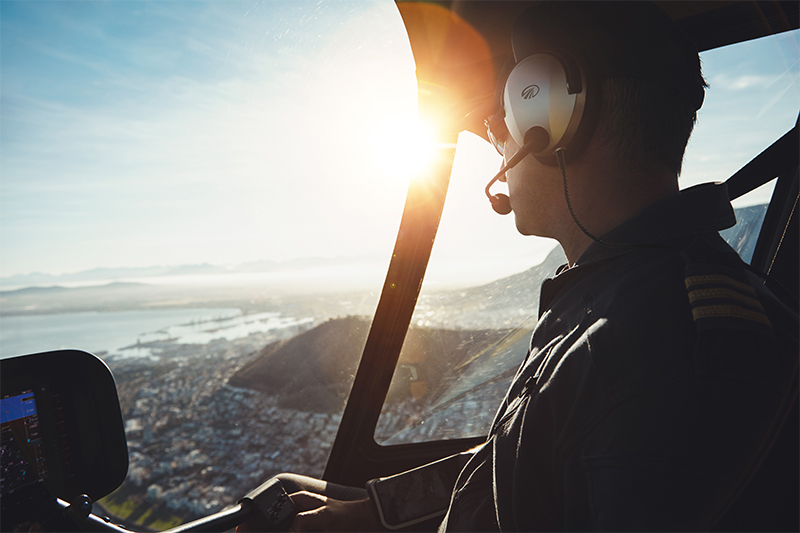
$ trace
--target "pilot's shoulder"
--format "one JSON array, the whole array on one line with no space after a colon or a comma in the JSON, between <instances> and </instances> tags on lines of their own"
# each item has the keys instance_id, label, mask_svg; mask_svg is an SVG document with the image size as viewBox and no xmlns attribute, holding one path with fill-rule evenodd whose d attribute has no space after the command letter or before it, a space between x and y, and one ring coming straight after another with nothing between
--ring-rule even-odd
<instances>
[{"instance_id":1,"label":"pilot's shoulder","mask_svg":"<svg viewBox=\"0 0 800 533\"><path fill-rule=\"evenodd\" d=\"M724 328L738 329L745 328L765 333L772 328L772 324L764 308L757 290L748 277L742 270L715 263L691 263L686 266L684 282L691 307L692 317L698 330Z\"/></svg>"},{"instance_id":2,"label":"pilot's shoulder","mask_svg":"<svg viewBox=\"0 0 800 533\"><path fill-rule=\"evenodd\" d=\"M695 343L695 366L702 373L737 375L772 383L782 383L796 372L798 353L798 316L772 294L759 276L755 275L733 250L729 252L716 246L703 246L701 242L699 246L691 246L683 252L684 265L684 284L696 332Z\"/></svg>"},{"instance_id":3,"label":"pilot's shoulder","mask_svg":"<svg viewBox=\"0 0 800 533\"><path fill-rule=\"evenodd\" d=\"M683 251L682 256L685 262L684 273L684 283L691 308L692 317L698 330L719 329L744 329L753 332L771 335L773 324L762 300L769 295L762 281L749 271L747 266L732 249L718 246L703 240L698 240Z\"/></svg>"}]
</instances>

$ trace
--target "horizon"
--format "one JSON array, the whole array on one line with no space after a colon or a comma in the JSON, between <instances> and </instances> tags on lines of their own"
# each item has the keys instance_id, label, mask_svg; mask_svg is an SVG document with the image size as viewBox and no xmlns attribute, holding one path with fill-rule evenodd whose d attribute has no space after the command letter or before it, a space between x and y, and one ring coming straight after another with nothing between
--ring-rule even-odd
<instances>
[{"instance_id":1,"label":"horizon","mask_svg":"<svg viewBox=\"0 0 800 533\"><path fill-rule=\"evenodd\" d=\"M288 283L294 288L307 287L302 292L313 292L334 281L345 282L348 289L369 290L382 285L389 258L375 254L368 256L325 258L321 257L297 258L281 261L256 261L234 265L214 265L209 263L174 265L154 265L143 267L98 267L81 271L58 274L36 272L0 277L0 292L6 293L33 288L95 288L120 283L129 283L156 286L189 286L260 285L279 282ZM507 264L499 273L491 261L476 267L465 276L453 275L453 265L439 265L426 276L426 282L447 289L475 286L513 275L541 264L557 246L554 242L554 246L548 249L532 263L524 262ZM252 269L257 265L264 265L264 269Z\"/></svg>"},{"instance_id":2,"label":"horizon","mask_svg":"<svg viewBox=\"0 0 800 533\"><path fill-rule=\"evenodd\" d=\"M99 266L83 270L55 274L41 271L20 273L0 277L0 290L7 291L30 287L37 287L50 281L33 282L29 285L21 285L17 280L28 278L46 278L53 281L61 279L67 281L71 279L76 283L68 283L63 287L74 287L91 286L90 282L123 281L132 277L141 278L177 276L187 277L209 275L226 276L240 274L260 274L294 268L316 267L326 264L336 265L375 262L383 262L388 258L375 254L357 256L337 256L329 257L319 256L299 257L282 260L262 259L240 263L218 264L209 263L157 264L135 267L121 265L113 266ZM528 269L541 264L552 251L560 245L553 240L550 247L543 246L542 251L535 261L522 267ZM762 206L767 204L754 204L745 206L735 207L735 211L752 207ZM507 269L499 274L498 279L508 275ZM105 275L110 277L85 277L92 274ZM195 270L195 272L180 272L184 270ZM481 281L485 281L485 276L480 276Z\"/></svg>"}]
</instances>

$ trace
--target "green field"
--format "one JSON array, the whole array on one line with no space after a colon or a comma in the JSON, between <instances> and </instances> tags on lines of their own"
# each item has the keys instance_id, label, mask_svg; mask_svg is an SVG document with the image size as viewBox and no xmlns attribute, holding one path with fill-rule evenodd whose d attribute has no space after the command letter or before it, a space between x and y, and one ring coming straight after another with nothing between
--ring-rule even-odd
<instances>
[{"instance_id":1,"label":"green field","mask_svg":"<svg viewBox=\"0 0 800 533\"><path fill-rule=\"evenodd\" d=\"M181 525L185 521L163 505L154 505L133 494L123 486L113 493L99 500L100 505L105 509L112 519L131 529L155 531L163 531Z\"/></svg>"}]
</instances>

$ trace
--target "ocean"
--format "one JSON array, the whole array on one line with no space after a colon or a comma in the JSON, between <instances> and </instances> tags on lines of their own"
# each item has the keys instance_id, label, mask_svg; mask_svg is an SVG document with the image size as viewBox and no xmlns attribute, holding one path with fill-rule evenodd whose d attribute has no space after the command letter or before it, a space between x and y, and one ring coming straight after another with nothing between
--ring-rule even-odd
<instances>
[{"instance_id":1,"label":"ocean","mask_svg":"<svg viewBox=\"0 0 800 533\"><path fill-rule=\"evenodd\" d=\"M102 355L150 356L150 349L140 344L155 341L171 340L176 343L205 344L215 339L224 338L228 340L244 337L252 333L287 327L313 321L309 318L284 317L275 312L244 315L236 308L194 308L187 309L122 311L116 312L88 312L0 317L0 358L59 349L79 349Z\"/></svg>"}]
</instances>

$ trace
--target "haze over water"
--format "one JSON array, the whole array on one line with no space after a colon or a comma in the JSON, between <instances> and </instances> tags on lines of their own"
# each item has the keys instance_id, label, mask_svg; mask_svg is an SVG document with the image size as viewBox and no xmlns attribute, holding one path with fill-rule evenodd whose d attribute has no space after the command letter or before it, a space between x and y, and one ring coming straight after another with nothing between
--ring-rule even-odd
<instances>
[{"instance_id":1,"label":"haze over water","mask_svg":"<svg viewBox=\"0 0 800 533\"><path fill-rule=\"evenodd\" d=\"M0 320L0 358L59 349L82 349L99 355L140 356L151 356L151 350L146 346L130 348L129 347L156 341L168 341L185 344L205 344L215 339L224 338L228 340L244 337L252 333L288 327L314 321L310 318L281 317L280 313L270 312L242 315L239 309L229 308L198 308L196 309L138 310L111 312L92 312L15 316L3 316Z\"/></svg>"}]
</instances>

